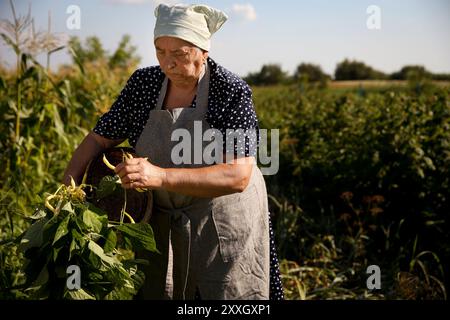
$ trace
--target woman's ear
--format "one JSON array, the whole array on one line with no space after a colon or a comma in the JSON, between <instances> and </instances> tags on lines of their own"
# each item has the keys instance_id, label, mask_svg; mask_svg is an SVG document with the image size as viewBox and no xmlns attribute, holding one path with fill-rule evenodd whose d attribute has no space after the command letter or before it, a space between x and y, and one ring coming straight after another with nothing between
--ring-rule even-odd
<instances>
[{"instance_id":1,"label":"woman's ear","mask_svg":"<svg viewBox=\"0 0 450 320\"><path fill-rule=\"evenodd\" d=\"M202 50L202 52L203 62L206 63L209 53L208 51Z\"/></svg>"}]
</instances>

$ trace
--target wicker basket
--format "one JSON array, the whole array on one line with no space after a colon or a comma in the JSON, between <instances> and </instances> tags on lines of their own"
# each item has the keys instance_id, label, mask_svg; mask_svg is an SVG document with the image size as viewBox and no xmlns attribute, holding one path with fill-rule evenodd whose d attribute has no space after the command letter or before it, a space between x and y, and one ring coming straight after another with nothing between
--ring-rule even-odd
<instances>
[{"instance_id":1,"label":"wicker basket","mask_svg":"<svg viewBox=\"0 0 450 320\"><path fill-rule=\"evenodd\" d=\"M113 193L103 198L96 197L96 189L101 180L105 176L113 176L114 174L103 162L103 153L102 153L92 161L89 166L86 179L86 183L95 187L92 192L87 189L87 196L90 202L108 213L109 220L115 221L119 221L125 198L124 193L126 192L127 203L126 206L126 212L131 215L136 222L148 222L151 214L153 196L151 191L145 192L139 192L133 189L124 189L120 187L116 189ZM118 147L107 149L104 153L111 164L115 166L123 161L123 152L130 152L134 157L136 156L132 148ZM128 222L127 217L124 221Z\"/></svg>"}]
</instances>

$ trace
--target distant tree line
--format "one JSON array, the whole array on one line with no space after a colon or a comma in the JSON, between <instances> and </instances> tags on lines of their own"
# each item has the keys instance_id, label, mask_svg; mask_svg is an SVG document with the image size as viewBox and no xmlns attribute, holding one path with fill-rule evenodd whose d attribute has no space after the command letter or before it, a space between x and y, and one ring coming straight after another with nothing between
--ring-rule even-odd
<instances>
[{"instance_id":1,"label":"distant tree line","mask_svg":"<svg viewBox=\"0 0 450 320\"><path fill-rule=\"evenodd\" d=\"M86 63L93 63L103 61L111 68L117 68L115 67L123 68L129 65L137 65L141 59L136 53L137 48L131 44L131 37L126 34L123 36L114 52L110 53L104 49L99 38L95 36L87 37L83 44L78 37L74 36L70 38L69 45L71 55L74 63L79 65L83 65Z\"/></svg>"},{"instance_id":2,"label":"distant tree line","mask_svg":"<svg viewBox=\"0 0 450 320\"><path fill-rule=\"evenodd\" d=\"M317 83L320 87L325 86L328 81L332 79L340 81L347 80L406 80L417 79L440 80L445 80L450 81L450 74L435 74L425 69L425 67L418 65L410 65L402 67L399 71L389 74L377 70L367 65L363 62L345 59L345 60L337 64L334 74L334 78L322 71L321 67L315 64L305 63L298 65L292 76L283 71L279 64L264 64L259 72L249 73L244 79L251 85L270 85L297 82Z\"/></svg>"}]
</instances>

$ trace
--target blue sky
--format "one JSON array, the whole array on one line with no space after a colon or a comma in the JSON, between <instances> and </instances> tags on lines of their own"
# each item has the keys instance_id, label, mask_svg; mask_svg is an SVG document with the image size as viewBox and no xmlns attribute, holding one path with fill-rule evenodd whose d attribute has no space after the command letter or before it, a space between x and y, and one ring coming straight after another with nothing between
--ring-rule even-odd
<instances>
[{"instance_id":1,"label":"blue sky","mask_svg":"<svg viewBox=\"0 0 450 320\"><path fill-rule=\"evenodd\" d=\"M419 64L434 72L450 73L450 0L369 0L344 0L336 1L316 0L240 1L205 1L200 2L224 10L230 18L213 37L210 56L233 72L242 75L259 70L264 63L279 63L285 71L292 72L300 62L318 63L327 73L332 74L337 63L347 58L360 60L384 72L393 72L408 64ZM82 38L93 35L98 36L107 50L113 51L123 34L130 34L142 59L141 66L157 64L153 47L154 7L161 1L151 0L15 0L16 12L24 15L30 2L37 29L46 30L48 11L51 10L53 31L62 32ZM77 5L81 12L81 29L69 30L65 24L69 16L66 12L69 5ZM365 24L370 15L365 11L371 4L380 7L381 29L369 30ZM11 50L0 45L0 61L13 67L15 61ZM0 19L12 17L8 1L0 0ZM52 56L53 67L70 60L68 55L62 51Z\"/></svg>"}]
</instances>

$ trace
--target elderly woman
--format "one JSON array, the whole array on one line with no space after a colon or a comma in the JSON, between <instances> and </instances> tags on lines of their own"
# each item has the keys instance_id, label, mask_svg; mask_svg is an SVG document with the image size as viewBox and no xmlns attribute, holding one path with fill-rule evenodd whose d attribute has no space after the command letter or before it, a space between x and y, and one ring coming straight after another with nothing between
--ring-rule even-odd
<instances>
[{"instance_id":1,"label":"elderly woman","mask_svg":"<svg viewBox=\"0 0 450 320\"><path fill-rule=\"evenodd\" d=\"M237 146L227 147L227 129L258 129L258 122L252 102L251 90L244 81L209 58L210 38L228 18L223 12L203 5L181 5L169 6L162 4L155 9L156 21L154 40L159 66L140 69L133 74L109 112L103 115L75 152L65 174L66 183L69 176L80 178L89 161L103 151L128 139L139 157L124 162L115 167L124 188L147 188L153 190L154 207L150 221L160 253L147 255L150 265L145 267L146 282L142 291L143 299L195 299L281 299L282 293L278 265L273 244L265 183L262 175L255 163L257 135L237 136ZM203 134L209 129L215 129L215 136L223 134L223 161L211 164L203 159L203 152L210 141L203 141ZM192 139L192 154L198 161L174 161L174 149L177 143L173 138L178 129Z\"/></svg>"}]
</instances>

